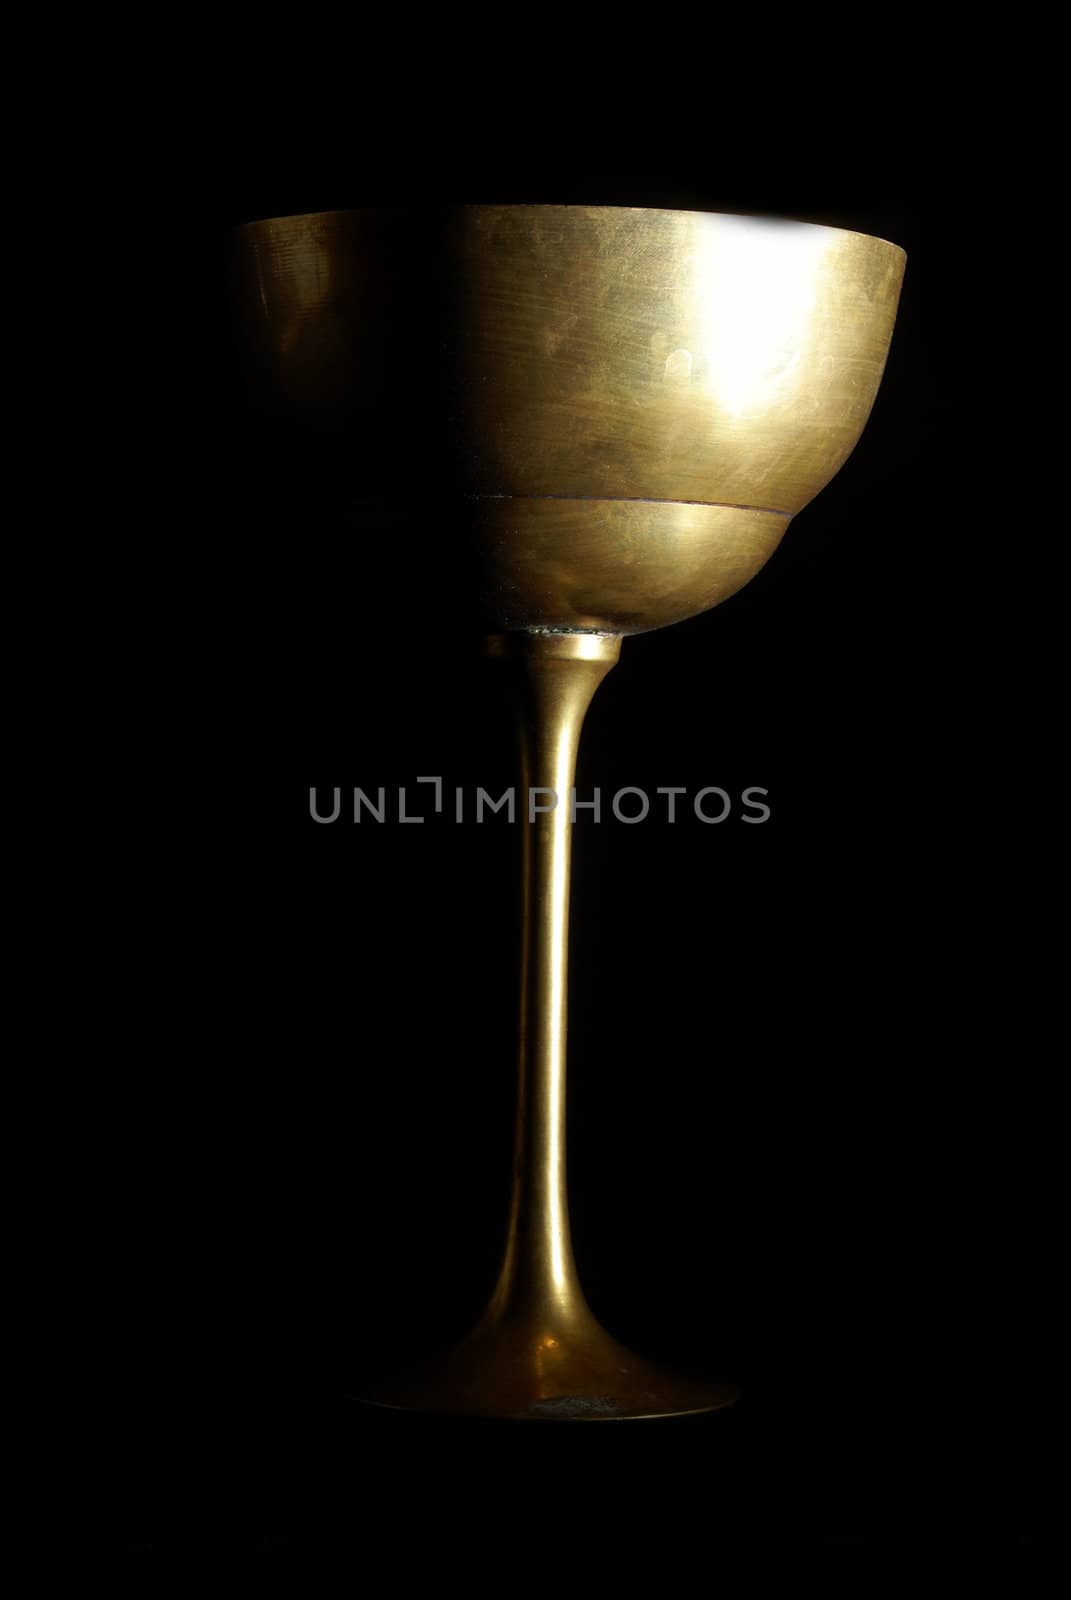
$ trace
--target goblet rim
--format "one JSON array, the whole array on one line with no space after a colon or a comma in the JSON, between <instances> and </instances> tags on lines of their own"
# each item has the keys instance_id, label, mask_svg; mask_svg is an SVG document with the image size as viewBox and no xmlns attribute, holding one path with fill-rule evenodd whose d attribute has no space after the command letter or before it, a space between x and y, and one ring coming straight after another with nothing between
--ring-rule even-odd
<instances>
[{"instance_id":1,"label":"goblet rim","mask_svg":"<svg viewBox=\"0 0 1071 1600\"><path fill-rule=\"evenodd\" d=\"M805 220L785 214L747 211L709 211L701 208L607 205L589 205L582 202L560 202L525 203L488 201L453 203L406 203L330 208L306 212L283 212L249 219L229 226L225 231L229 235L286 221L311 221L333 217L425 211L430 213L499 210L522 212L574 211L631 214L641 213L656 216L701 216L730 221L783 224L880 243L899 253L906 261L909 255L903 246L881 235Z\"/></svg>"}]
</instances>

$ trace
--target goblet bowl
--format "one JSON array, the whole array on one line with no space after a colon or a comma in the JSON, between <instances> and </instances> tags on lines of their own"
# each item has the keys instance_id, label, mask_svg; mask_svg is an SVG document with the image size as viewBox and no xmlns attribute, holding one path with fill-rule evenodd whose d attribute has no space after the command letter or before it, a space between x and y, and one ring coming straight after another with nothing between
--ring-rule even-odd
<instances>
[{"instance_id":1,"label":"goblet bowl","mask_svg":"<svg viewBox=\"0 0 1071 1600\"><path fill-rule=\"evenodd\" d=\"M601 207L486 205L325 213L254 222L231 235L231 273L242 355L257 403L280 427L288 449L297 433L315 461L307 489L344 497L354 531L417 560L419 546L464 568L488 626L510 631L536 627L627 634L672 623L715 605L747 583L775 549L793 516L827 484L853 449L870 412L885 364L906 257L898 245L825 226L695 212Z\"/></svg>"}]
</instances>

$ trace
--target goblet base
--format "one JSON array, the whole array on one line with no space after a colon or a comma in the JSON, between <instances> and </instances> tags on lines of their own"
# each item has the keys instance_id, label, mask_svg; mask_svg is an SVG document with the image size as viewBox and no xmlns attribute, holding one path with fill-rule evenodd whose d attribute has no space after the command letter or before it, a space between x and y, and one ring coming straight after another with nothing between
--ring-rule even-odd
<instances>
[{"instance_id":1,"label":"goblet base","mask_svg":"<svg viewBox=\"0 0 1071 1600\"><path fill-rule=\"evenodd\" d=\"M571 1317L565 1325L550 1319L519 1318L481 1324L452 1350L397 1375L387 1375L353 1398L379 1407L435 1414L533 1421L562 1420L621 1420L678 1416L711 1411L733 1403L740 1392L730 1384L668 1372L636 1355L607 1334L591 1316Z\"/></svg>"}]
</instances>

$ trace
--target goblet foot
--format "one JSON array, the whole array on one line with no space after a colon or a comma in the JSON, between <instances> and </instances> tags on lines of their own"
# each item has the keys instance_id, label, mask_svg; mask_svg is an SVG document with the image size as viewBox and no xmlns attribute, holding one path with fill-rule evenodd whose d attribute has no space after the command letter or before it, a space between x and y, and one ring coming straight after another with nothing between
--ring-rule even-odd
<instances>
[{"instance_id":1,"label":"goblet foot","mask_svg":"<svg viewBox=\"0 0 1071 1600\"><path fill-rule=\"evenodd\" d=\"M739 1391L731 1385L668 1372L641 1358L616 1341L589 1315L561 1320L554 1317L514 1317L491 1323L485 1320L449 1352L401 1374L380 1379L355 1398L382 1407L439 1414L519 1420L618 1420L676 1416L711 1411L736 1401Z\"/></svg>"}]
</instances>

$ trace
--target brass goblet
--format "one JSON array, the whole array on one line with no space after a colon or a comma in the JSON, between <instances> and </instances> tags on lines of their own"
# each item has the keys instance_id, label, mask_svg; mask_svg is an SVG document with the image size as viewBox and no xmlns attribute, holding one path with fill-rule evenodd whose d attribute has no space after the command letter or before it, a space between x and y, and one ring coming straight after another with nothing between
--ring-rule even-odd
<instances>
[{"instance_id":1,"label":"brass goblet","mask_svg":"<svg viewBox=\"0 0 1071 1600\"><path fill-rule=\"evenodd\" d=\"M514 673L522 734L525 849L519 1083L513 1191L505 1259L491 1301L471 1334L441 1360L372 1386L364 1398L402 1408L524 1419L639 1418L712 1410L736 1398L732 1386L673 1376L638 1358L601 1329L584 1299L571 1250L565 1175L565 1052L571 796L580 728L595 689L617 659L623 636L679 621L720 603L748 581L776 548L792 517L828 483L853 449L868 418L888 354L906 256L894 243L830 227L695 212L570 206L475 206L329 213L250 223L232 235L232 289L241 345L259 403L283 430L299 431L355 531L384 562L413 550L468 567L490 634L488 650ZM411 462L420 461L432 491L411 488Z\"/></svg>"}]
</instances>

